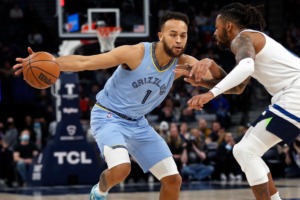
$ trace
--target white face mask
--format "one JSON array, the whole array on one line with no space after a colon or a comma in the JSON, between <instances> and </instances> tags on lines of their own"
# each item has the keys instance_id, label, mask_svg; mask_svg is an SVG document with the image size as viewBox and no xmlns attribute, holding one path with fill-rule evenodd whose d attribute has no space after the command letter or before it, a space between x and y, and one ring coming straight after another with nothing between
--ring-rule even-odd
<instances>
[{"instance_id":1,"label":"white face mask","mask_svg":"<svg viewBox=\"0 0 300 200\"><path fill-rule=\"evenodd\" d=\"M26 135L22 135L20 138L21 141L29 141L30 138L29 135L25 134Z\"/></svg>"}]
</instances>

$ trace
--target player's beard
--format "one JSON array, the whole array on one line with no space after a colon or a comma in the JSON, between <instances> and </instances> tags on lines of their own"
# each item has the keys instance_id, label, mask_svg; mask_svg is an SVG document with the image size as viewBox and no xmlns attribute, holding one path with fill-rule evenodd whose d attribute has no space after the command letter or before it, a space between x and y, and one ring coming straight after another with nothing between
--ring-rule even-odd
<instances>
[{"instance_id":1,"label":"player's beard","mask_svg":"<svg viewBox=\"0 0 300 200\"><path fill-rule=\"evenodd\" d=\"M230 48L230 42L231 44L229 37L225 28L224 28L221 35L219 37L215 37L215 38L217 41L217 43L220 49L224 49L222 50Z\"/></svg>"},{"instance_id":2,"label":"player's beard","mask_svg":"<svg viewBox=\"0 0 300 200\"><path fill-rule=\"evenodd\" d=\"M173 57L178 57L182 55L183 54L186 47L187 46L184 46L179 54L175 54L172 49L172 48L169 47L165 41L166 40L162 40L164 50L167 54L168 56Z\"/></svg>"}]
</instances>

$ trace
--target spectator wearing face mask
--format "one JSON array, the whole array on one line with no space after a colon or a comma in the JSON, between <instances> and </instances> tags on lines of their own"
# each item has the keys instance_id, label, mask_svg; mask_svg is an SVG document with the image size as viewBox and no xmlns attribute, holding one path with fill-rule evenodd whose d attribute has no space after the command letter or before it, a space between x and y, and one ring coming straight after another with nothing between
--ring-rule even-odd
<instances>
[{"instance_id":1,"label":"spectator wearing face mask","mask_svg":"<svg viewBox=\"0 0 300 200\"><path fill-rule=\"evenodd\" d=\"M33 163L33 157L37 155L38 153L38 149L36 145L34 143L30 142L30 131L26 129L25 129L21 132L20 137L19 136L20 141L16 146L14 150L13 156L16 163L17 172L19 173L22 179L20 182L21 185L26 185L28 181L28 175L30 167Z\"/></svg>"}]
</instances>

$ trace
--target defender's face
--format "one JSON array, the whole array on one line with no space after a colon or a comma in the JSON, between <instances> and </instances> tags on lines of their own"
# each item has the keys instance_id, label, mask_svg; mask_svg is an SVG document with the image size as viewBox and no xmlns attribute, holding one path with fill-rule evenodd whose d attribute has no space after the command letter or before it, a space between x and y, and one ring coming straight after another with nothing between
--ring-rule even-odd
<instances>
[{"instance_id":1,"label":"defender's face","mask_svg":"<svg viewBox=\"0 0 300 200\"><path fill-rule=\"evenodd\" d=\"M221 48L223 49L228 48L230 47L231 41L230 41L226 27L226 24L219 18L221 18L219 14L216 19L215 25L215 29L214 36L217 42L217 45Z\"/></svg>"},{"instance_id":2,"label":"defender's face","mask_svg":"<svg viewBox=\"0 0 300 200\"><path fill-rule=\"evenodd\" d=\"M187 34L188 28L184 21L176 20L175 21L174 19L166 21L160 33L159 34L159 38L160 40L163 44L165 52L171 57L178 57L182 55L183 54L186 47L187 39Z\"/></svg>"}]
</instances>

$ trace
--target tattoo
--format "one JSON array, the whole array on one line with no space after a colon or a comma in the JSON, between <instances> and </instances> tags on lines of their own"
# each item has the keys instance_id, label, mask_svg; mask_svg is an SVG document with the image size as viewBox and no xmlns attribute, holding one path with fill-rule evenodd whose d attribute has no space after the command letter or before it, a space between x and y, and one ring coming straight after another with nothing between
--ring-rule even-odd
<instances>
[{"instance_id":1,"label":"tattoo","mask_svg":"<svg viewBox=\"0 0 300 200\"><path fill-rule=\"evenodd\" d=\"M220 78L224 78L227 74L222 68L219 68Z\"/></svg>"},{"instance_id":2,"label":"tattoo","mask_svg":"<svg viewBox=\"0 0 300 200\"><path fill-rule=\"evenodd\" d=\"M226 94L241 94L244 90L251 77L248 77L247 79L235 87L232 88L225 92L223 93ZM222 79L205 80L201 79L203 80L199 83L202 85L199 85L208 89L211 89L221 81Z\"/></svg>"},{"instance_id":3,"label":"tattoo","mask_svg":"<svg viewBox=\"0 0 300 200\"><path fill-rule=\"evenodd\" d=\"M225 77L226 77L227 74L221 67L217 69L218 71L214 74L218 74L214 76L214 79L206 80L208 79L202 79L199 86L206 87L204 88L210 89L212 88L217 84Z\"/></svg>"},{"instance_id":4,"label":"tattoo","mask_svg":"<svg viewBox=\"0 0 300 200\"><path fill-rule=\"evenodd\" d=\"M105 171L101 173L100 178L100 182L99 186L101 191L104 192L108 191L109 187L108 189L108 186L106 178Z\"/></svg>"},{"instance_id":5,"label":"tattoo","mask_svg":"<svg viewBox=\"0 0 300 200\"><path fill-rule=\"evenodd\" d=\"M226 94L241 94L243 92L247 85L251 77L248 77L247 79L235 87L230 89L231 90L229 90L223 93Z\"/></svg>"},{"instance_id":6,"label":"tattoo","mask_svg":"<svg viewBox=\"0 0 300 200\"><path fill-rule=\"evenodd\" d=\"M249 36L244 34L241 34L233 40L231 44L231 49L232 51L235 55L236 62L238 63L243 59L249 57L254 59L256 54L255 51L252 40Z\"/></svg>"},{"instance_id":7,"label":"tattoo","mask_svg":"<svg viewBox=\"0 0 300 200\"><path fill-rule=\"evenodd\" d=\"M190 65L185 65L185 69L190 72L192 68Z\"/></svg>"},{"instance_id":8,"label":"tattoo","mask_svg":"<svg viewBox=\"0 0 300 200\"><path fill-rule=\"evenodd\" d=\"M211 89L221 81L223 79L214 79L208 80L202 79L200 83L199 82L199 86L204 87L208 89Z\"/></svg>"}]
</instances>

